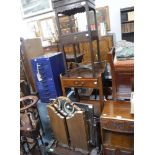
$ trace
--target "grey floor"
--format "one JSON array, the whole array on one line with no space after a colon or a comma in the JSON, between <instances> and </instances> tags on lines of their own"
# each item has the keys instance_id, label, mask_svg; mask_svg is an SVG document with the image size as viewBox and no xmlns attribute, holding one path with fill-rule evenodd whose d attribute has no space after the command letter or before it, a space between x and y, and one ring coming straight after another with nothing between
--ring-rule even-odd
<instances>
[{"instance_id":1,"label":"grey floor","mask_svg":"<svg viewBox=\"0 0 155 155\"><path fill-rule=\"evenodd\" d=\"M52 141L53 141L53 136L50 122L47 110L47 107L48 103L44 103L39 100L37 104L39 113L41 120L43 128L44 133L43 137L43 141L45 142L49 142L48 143Z\"/></svg>"}]
</instances>

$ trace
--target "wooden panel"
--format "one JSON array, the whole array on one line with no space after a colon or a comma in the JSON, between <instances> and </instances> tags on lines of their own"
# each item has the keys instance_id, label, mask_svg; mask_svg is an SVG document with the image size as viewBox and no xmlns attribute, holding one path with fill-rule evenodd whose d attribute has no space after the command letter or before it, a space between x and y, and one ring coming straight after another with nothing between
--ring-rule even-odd
<instances>
[{"instance_id":1,"label":"wooden panel","mask_svg":"<svg viewBox=\"0 0 155 155\"><path fill-rule=\"evenodd\" d=\"M33 75L31 67L31 59L42 55L44 54L40 38L35 38L31 39L23 40L21 46L21 50L23 65L24 63L25 72L27 76L28 80L32 87L32 91L34 92L36 91Z\"/></svg>"},{"instance_id":2,"label":"wooden panel","mask_svg":"<svg viewBox=\"0 0 155 155\"><path fill-rule=\"evenodd\" d=\"M103 60L107 60L107 54L109 51L113 46L113 35L106 35L108 36L103 36L99 38L99 45L101 58L102 62ZM91 58L90 57L89 44L88 42L84 42L79 44L81 54L82 53L84 53L83 62L84 63L90 62ZM73 55L73 46L71 45L65 45L64 49L65 49L66 54L72 53ZM93 41L93 47L95 55L95 61L97 61L97 46L96 41ZM45 47L44 52L51 52L57 50L55 49L58 49L53 46L49 47L47 47L47 51Z\"/></svg>"},{"instance_id":3,"label":"wooden panel","mask_svg":"<svg viewBox=\"0 0 155 155\"><path fill-rule=\"evenodd\" d=\"M100 49L101 56L101 60L107 60L107 54L113 46L113 35L110 35L106 36L102 36L99 41Z\"/></svg>"},{"instance_id":4,"label":"wooden panel","mask_svg":"<svg viewBox=\"0 0 155 155\"><path fill-rule=\"evenodd\" d=\"M68 128L70 138L71 142L71 146L74 148L80 148L78 149L88 150L88 138L85 120L84 119L84 112L82 111L78 111L71 117L67 117L66 120Z\"/></svg>"},{"instance_id":5,"label":"wooden panel","mask_svg":"<svg viewBox=\"0 0 155 155\"><path fill-rule=\"evenodd\" d=\"M73 87L77 88L75 87L79 88L77 87L88 88L97 88L98 86L98 84L97 79L80 79L74 78L76 79L71 78L69 79L63 79L63 86L66 87Z\"/></svg>"},{"instance_id":6,"label":"wooden panel","mask_svg":"<svg viewBox=\"0 0 155 155\"><path fill-rule=\"evenodd\" d=\"M122 133L109 131L107 130L102 130L103 134L103 145L107 146L111 146L119 148L133 149L134 145L134 135L132 134Z\"/></svg>"},{"instance_id":7,"label":"wooden panel","mask_svg":"<svg viewBox=\"0 0 155 155\"><path fill-rule=\"evenodd\" d=\"M108 146L110 147L103 146L103 155L133 155L134 154L132 150L121 149L112 147Z\"/></svg>"},{"instance_id":8,"label":"wooden panel","mask_svg":"<svg viewBox=\"0 0 155 155\"><path fill-rule=\"evenodd\" d=\"M132 151L124 150L120 150L120 155L134 155L134 152Z\"/></svg>"},{"instance_id":9,"label":"wooden panel","mask_svg":"<svg viewBox=\"0 0 155 155\"><path fill-rule=\"evenodd\" d=\"M105 147L103 150L104 154L103 152L103 155L115 155L115 154L116 149L115 148Z\"/></svg>"},{"instance_id":10,"label":"wooden panel","mask_svg":"<svg viewBox=\"0 0 155 155\"><path fill-rule=\"evenodd\" d=\"M61 115L50 105L47 106L49 116L50 118L52 129L56 139L57 139L59 143L65 144L68 145L68 133L66 123L65 118Z\"/></svg>"}]
</instances>

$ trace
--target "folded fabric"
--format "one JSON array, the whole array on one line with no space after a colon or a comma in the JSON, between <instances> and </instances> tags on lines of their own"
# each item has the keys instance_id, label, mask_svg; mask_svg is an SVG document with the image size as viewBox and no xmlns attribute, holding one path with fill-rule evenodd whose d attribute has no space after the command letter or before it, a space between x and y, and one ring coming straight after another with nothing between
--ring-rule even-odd
<instances>
[{"instance_id":1,"label":"folded fabric","mask_svg":"<svg viewBox=\"0 0 155 155\"><path fill-rule=\"evenodd\" d=\"M125 40L121 41L116 44L116 49L115 47L116 51L116 55L117 59L121 59L120 60L125 58L126 59L133 59L134 57L134 44L130 42L124 41Z\"/></svg>"},{"instance_id":2,"label":"folded fabric","mask_svg":"<svg viewBox=\"0 0 155 155\"><path fill-rule=\"evenodd\" d=\"M130 58L134 57L134 53L133 49L125 47L121 47L118 49L116 49L116 54L117 58Z\"/></svg>"}]
</instances>

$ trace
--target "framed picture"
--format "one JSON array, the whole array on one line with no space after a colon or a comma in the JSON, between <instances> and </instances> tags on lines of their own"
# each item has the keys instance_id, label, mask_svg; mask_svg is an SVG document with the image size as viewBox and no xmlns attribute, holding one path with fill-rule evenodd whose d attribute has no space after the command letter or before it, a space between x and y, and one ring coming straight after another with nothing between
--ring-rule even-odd
<instances>
[{"instance_id":1,"label":"framed picture","mask_svg":"<svg viewBox=\"0 0 155 155\"><path fill-rule=\"evenodd\" d=\"M106 31L110 31L110 26L109 11L109 7L108 6L102 7L96 8L96 15L98 27L99 30L100 23L104 23L106 26ZM90 16L92 17L90 18L91 20L90 22L93 26L95 22L94 19L94 14L92 10Z\"/></svg>"},{"instance_id":2,"label":"framed picture","mask_svg":"<svg viewBox=\"0 0 155 155\"><path fill-rule=\"evenodd\" d=\"M40 32L39 28L38 23L37 21L33 21L28 23L27 22L28 33L29 31L29 36L34 37L32 38L39 37L40 37Z\"/></svg>"},{"instance_id":3,"label":"framed picture","mask_svg":"<svg viewBox=\"0 0 155 155\"><path fill-rule=\"evenodd\" d=\"M51 42L55 42L58 38L57 28L56 25L55 19L56 18L53 17L49 18L43 19L39 21L40 31L41 32L42 40L51 40Z\"/></svg>"},{"instance_id":4,"label":"framed picture","mask_svg":"<svg viewBox=\"0 0 155 155\"><path fill-rule=\"evenodd\" d=\"M53 10L51 0L21 0L21 11L24 19L25 18L29 17L40 14L47 12L49 12Z\"/></svg>"},{"instance_id":5,"label":"framed picture","mask_svg":"<svg viewBox=\"0 0 155 155\"><path fill-rule=\"evenodd\" d=\"M96 8L96 13L98 25L100 25L98 24L104 22L106 25L106 30L109 31L110 31L110 24L109 11L109 7L107 6L103 7Z\"/></svg>"}]
</instances>

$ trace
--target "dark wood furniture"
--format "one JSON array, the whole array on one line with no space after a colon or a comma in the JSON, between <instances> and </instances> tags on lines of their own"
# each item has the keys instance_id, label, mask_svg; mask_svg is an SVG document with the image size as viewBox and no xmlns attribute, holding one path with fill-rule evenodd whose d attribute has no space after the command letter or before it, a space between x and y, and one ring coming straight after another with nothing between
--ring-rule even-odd
<instances>
[{"instance_id":1,"label":"dark wood furniture","mask_svg":"<svg viewBox=\"0 0 155 155\"><path fill-rule=\"evenodd\" d=\"M100 37L99 38L99 43L100 55L101 61L106 60L107 60L107 54L113 46L114 45L113 42L113 34L108 34L108 35ZM83 51L83 53L77 53L77 62L78 60L78 55L80 55L84 54L83 57L82 62L85 63L90 62L90 58L89 43L87 42L81 42L83 43L79 43L80 52L81 51ZM45 47L43 47L44 50L44 54L51 53L57 51L61 52L60 51L59 42L58 45L52 45ZM73 47L70 43L69 45L64 45L64 48L66 55L72 55L72 62L75 62L75 60L73 52ZM93 41L94 52L96 56L97 50L97 46L96 41ZM95 61L97 60L95 57ZM67 56L66 58L68 59Z\"/></svg>"},{"instance_id":2,"label":"dark wood furniture","mask_svg":"<svg viewBox=\"0 0 155 155\"><path fill-rule=\"evenodd\" d=\"M99 100L94 101L96 100L89 101L83 100L83 101L79 99L80 101L80 102L93 104L94 106L95 115L100 116L101 113L103 108L103 83L102 85L103 74L106 66L106 62L104 62L101 64L96 63L95 66L95 77L93 76L91 68L89 70L89 67L83 68L78 68L71 70L66 74L65 75L61 75L60 79L61 79L62 90L63 92L63 96L67 96L65 88L72 88L70 87L79 88L89 88L98 89L99 91Z\"/></svg>"},{"instance_id":3,"label":"dark wood furniture","mask_svg":"<svg viewBox=\"0 0 155 155\"><path fill-rule=\"evenodd\" d=\"M39 113L37 107L38 97L36 96L25 96L20 98L20 141L21 147L23 151L23 153L27 153L26 148L25 150L25 145L26 143L29 152L31 152L33 147L34 148L37 144L40 154L41 154L41 150L39 144L38 138L40 138L41 141L43 145L43 142L42 137L40 131L42 127L42 125L40 119Z\"/></svg>"},{"instance_id":4,"label":"dark wood furniture","mask_svg":"<svg viewBox=\"0 0 155 155\"><path fill-rule=\"evenodd\" d=\"M121 24L122 36L122 40L126 40L129 41L134 42L134 7L129 7L127 8L123 8L120 10L121 18Z\"/></svg>"},{"instance_id":5,"label":"dark wood furniture","mask_svg":"<svg viewBox=\"0 0 155 155\"><path fill-rule=\"evenodd\" d=\"M108 54L108 62L110 63L112 78L112 95L113 99L130 99L130 94L131 96L132 89L134 85L134 60L124 60L118 61L115 56L115 49L114 46Z\"/></svg>"},{"instance_id":6,"label":"dark wood furniture","mask_svg":"<svg viewBox=\"0 0 155 155\"><path fill-rule=\"evenodd\" d=\"M92 41L95 40L97 41L97 62L101 63L100 62L100 56L99 45L98 30L96 16L95 5L95 1L93 0L82 0L84 1L78 0L69 0L71 1L65 0L54 0L53 3L53 7L55 11L56 16L56 20L58 28L59 33L60 47L61 51L63 51L64 55L64 62L66 65L66 72L67 70L67 66L65 58L66 56L65 57L64 45L68 44L72 44L73 45L73 49L75 60L75 62L77 62L76 58L77 58L76 54L79 53L80 53L79 43L82 42L88 42L89 44L89 49L91 60L92 70L91 75L92 73L94 77L95 75L95 70L94 66L95 58L94 50L93 48ZM71 19L70 20L71 15L73 15L81 12L86 12L87 24L87 30L82 32L73 32L72 28ZM60 26L60 15L69 16L70 22L70 32L72 33L66 34L62 34L62 32ZM95 30L91 30L90 15L89 11L93 11L94 15L95 25Z\"/></svg>"},{"instance_id":7,"label":"dark wood furniture","mask_svg":"<svg viewBox=\"0 0 155 155\"><path fill-rule=\"evenodd\" d=\"M130 113L131 107L131 103L126 101L114 101L110 100L106 102L105 101L104 109L101 115L100 119L101 127L102 143L103 151L103 155L133 155L134 153L134 115Z\"/></svg>"}]
</instances>

